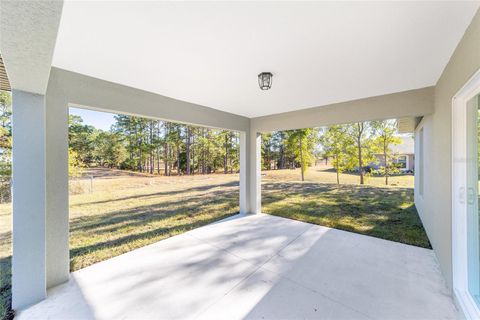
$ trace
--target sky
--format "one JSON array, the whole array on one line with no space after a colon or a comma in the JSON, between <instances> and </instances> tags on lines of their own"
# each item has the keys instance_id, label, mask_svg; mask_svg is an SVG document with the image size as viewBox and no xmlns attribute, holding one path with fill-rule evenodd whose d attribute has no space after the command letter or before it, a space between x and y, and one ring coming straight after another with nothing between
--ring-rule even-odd
<instances>
[{"instance_id":1,"label":"sky","mask_svg":"<svg viewBox=\"0 0 480 320\"><path fill-rule=\"evenodd\" d=\"M98 129L101 129L106 131L110 130L111 125L115 123L114 116L115 114L103 112L77 108L70 107L70 114L80 116L83 120L84 124L91 125Z\"/></svg>"}]
</instances>

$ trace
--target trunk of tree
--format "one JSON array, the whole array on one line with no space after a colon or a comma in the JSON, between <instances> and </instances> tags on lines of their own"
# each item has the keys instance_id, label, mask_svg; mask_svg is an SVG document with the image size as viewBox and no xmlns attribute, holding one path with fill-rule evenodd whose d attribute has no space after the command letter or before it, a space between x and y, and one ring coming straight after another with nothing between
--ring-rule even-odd
<instances>
[{"instance_id":1,"label":"trunk of tree","mask_svg":"<svg viewBox=\"0 0 480 320\"><path fill-rule=\"evenodd\" d=\"M157 164L156 162L157 168L157 174L160 175L160 148L161 147L157 146L157 155L156 153L157 160Z\"/></svg>"},{"instance_id":2,"label":"trunk of tree","mask_svg":"<svg viewBox=\"0 0 480 320\"><path fill-rule=\"evenodd\" d=\"M149 147L150 151L150 174L153 174L154 172L154 155L153 148L151 147ZM151 146L153 142L153 136L154 122L152 121L150 121L149 131L150 135L150 139L149 144Z\"/></svg>"},{"instance_id":3,"label":"trunk of tree","mask_svg":"<svg viewBox=\"0 0 480 320\"><path fill-rule=\"evenodd\" d=\"M285 169L285 157L284 152L283 141L280 146L280 151L279 149L280 157L279 161L280 163L279 168L281 169Z\"/></svg>"},{"instance_id":4,"label":"trunk of tree","mask_svg":"<svg viewBox=\"0 0 480 320\"><path fill-rule=\"evenodd\" d=\"M141 139L137 139L138 158L137 169L138 171L142 172L142 160L143 162L142 156L141 143ZM138 126L135 126L135 135L138 136Z\"/></svg>"},{"instance_id":5,"label":"trunk of tree","mask_svg":"<svg viewBox=\"0 0 480 320\"><path fill-rule=\"evenodd\" d=\"M190 175L191 174L190 171L190 146L191 134L189 126L187 126L186 139L186 175Z\"/></svg>"},{"instance_id":6,"label":"trunk of tree","mask_svg":"<svg viewBox=\"0 0 480 320\"><path fill-rule=\"evenodd\" d=\"M165 134L164 153L164 175L167 176L169 175L169 164L168 166L169 150L168 137L169 131L168 124L166 124L165 129Z\"/></svg>"},{"instance_id":7,"label":"trunk of tree","mask_svg":"<svg viewBox=\"0 0 480 320\"><path fill-rule=\"evenodd\" d=\"M303 149L302 140L300 137L299 141L300 149L300 157L301 173L301 178L303 182L304 180L304 168L303 153Z\"/></svg>"},{"instance_id":8,"label":"trunk of tree","mask_svg":"<svg viewBox=\"0 0 480 320\"><path fill-rule=\"evenodd\" d=\"M157 145L156 149L157 157L157 174L160 175L160 121L158 121L157 124L157 139L156 143Z\"/></svg>"},{"instance_id":9,"label":"trunk of tree","mask_svg":"<svg viewBox=\"0 0 480 320\"><path fill-rule=\"evenodd\" d=\"M226 132L225 137L224 146L225 150L224 159L224 174L227 174L228 172L228 135Z\"/></svg>"},{"instance_id":10,"label":"trunk of tree","mask_svg":"<svg viewBox=\"0 0 480 320\"><path fill-rule=\"evenodd\" d=\"M141 148L139 148L139 156L138 167L138 171L143 172L143 154L141 150Z\"/></svg>"},{"instance_id":11,"label":"trunk of tree","mask_svg":"<svg viewBox=\"0 0 480 320\"><path fill-rule=\"evenodd\" d=\"M210 159L210 151L209 144L207 144L206 155L206 159ZM207 174L210 174L212 169L210 165L208 163L207 168ZM208 132L207 133L207 140L209 141L210 138Z\"/></svg>"},{"instance_id":12,"label":"trunk of tree","mask_svg":"<svg viewBox=\"0 0 480 320\"><path fill-rule=\"evenodd\" d=\"M181 147L177 146L177 175L179 176L181 175L180 162L180 148Z\"/></svg>"},{"instance_id":13,"label":"trunk of tree","mask_svg":"<svg viewBox=\"0 0 480 320\"><path fill-rule=\"evenodd\" d=\"M168 154L169 152L168 147L168 143L166 143L164 149L164 175L167 176L168 176Z\"/></svg>"},{"instance_id":14,"label":"trunk of tree","mask_svg":"<svg viewBox=\"0 0 480 320\"><path fill-rule=\"evenodd\" d=\"M270 150L270 145L267 150L267 170L271 170L271 165Z\"/></svg>"},{"instance_id":15,"label":"trunk of tree","mask_svg":"<svg viewBox=\"0 0 480 320\"><path fill-rule=\"evenodd\" d=\"M359 166L360 180L360 184L363 185L364 183L364 175L363 168L362 153L361 142L359 138L357 142L358 144L358 150Z\"/></svg>"},{"instance_id":16,"label":"trunk of tree","mask_svg":"<svg viewBox=\"0 0 480 320\"><path fill-rule=\"evenodd\" d=\"M338 155L335 155L336 171L337 185L339 185L339 178L340 174L339 165Z\"/></svg>"},{"instance_id":17,"label":"trunk of tree","mask_svg":"<svg viewBox=\"0 0 480 320\"><path fill-rule=\"evenodd\" d=\"M169 162L168 169L168 176L171 176L172 172L172 168L174 164L170 164ZM169 147L168 156L169 161L172 155L172 149L173 148Z\"/></svg>"},{"instance_id":18,"label":"trunk of tree","mask_svg":"<svg viewBox=\"0 0 480 320\"><path fill-rule=\"evenodd\" d=\"M155 166L155 155L153 147L151 151L150 150L151 155L150 160L150 174L154 174Z\"/></svg>"},{"instance_id":19,"label":"trunk of tree","mask_svg":"<svg viewBox=\"0 0 480 320\"><path fill-rule=\"evenodd\" d=\"M230 173L233 173L232 158L233 158L232 154L229 158ZM229 135L230 145L233 145L233 134L231 131Z\"/></svg>"},{"instance_id":20,"label":"trunk of tree","mask_svg":"<svg viewBox=\"0 0 480 320\"><path fill-rule=\"evenodd\" d=\"M237 135L237 159L238 159L237 162L239 166L240 163L240 139Z\"/></svg>"},{"instance_id":21,"label":"trunk of tree","mask_svg":"<svg viewBox=\"0 0 480 320\"><path fill-rule=\"evenodd\" d=\"M385 184L388 185L388 180L389 172L388 163L387 146L386 139L384 139L383 152L384 152L385 170Z\"/></svg>"},{"instance_id":22,"label":"trunk of tree","mask_svg":"<svg viewBox=\"0 0 480 320\"><path fill-rule=\"evenodd\" d=\"M364 173L363 168L362 149L362 143L361 138L363 134L364 127L363 123L358 123L357 125L359 130L358 133L357 139L358 153L359 166L360 180L360 184L363 185L364 183Z\"/></svg>"},{"instance_id":23,"label":"trunk of tree","mask_svg":"<svg viewBox=\"0 0 480 320\"><path fill-rule=\"evenodd\" d=\"M193 176L195 173L195 131L194 134L192 136L192 163L193 165L191 171Z\"/></svg>"},{"instance_id":24,"label":"trunk of tree","mask_svg":"<svg viewBox=\"0 0 480 320\"><path fill-rule=\"evenodd\" d=\"M206 150L205 146L202 146L202 174L205 174L206 172ZM204 139L205 142L205 130L206 129L202 128L202 136Z\"/></svg>"}]
</instances>

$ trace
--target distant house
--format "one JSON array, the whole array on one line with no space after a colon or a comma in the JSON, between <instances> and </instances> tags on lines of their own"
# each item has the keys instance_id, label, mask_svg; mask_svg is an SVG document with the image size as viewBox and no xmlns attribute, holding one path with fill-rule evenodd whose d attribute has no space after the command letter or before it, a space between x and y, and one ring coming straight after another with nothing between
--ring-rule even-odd
<instances>
[{"instance_id":1,"label":"distant house","mask_svg":"<svg viewBox=\"0 0 480 320\"><path fill-rule=\"evenodd\" d=\"M392 146L391 148L394 158L394 163L396 163L400 171L405 172L413 172L414 170L415 157L414 154L414 137L402 137L402 144ZM377 169L385 165L384 160L383 154L380 153L375 155L379 161L375 164L371 164L370 167Z\"/></svg>"}]
</instances>

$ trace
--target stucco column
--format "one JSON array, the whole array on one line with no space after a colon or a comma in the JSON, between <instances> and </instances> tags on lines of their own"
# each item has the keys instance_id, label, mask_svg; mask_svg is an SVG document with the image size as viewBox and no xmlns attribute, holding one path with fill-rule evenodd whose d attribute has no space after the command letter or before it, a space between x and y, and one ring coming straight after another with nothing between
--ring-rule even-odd
<instances>
[{"instance_id":1,"label":"stucco column","mask_svg":"<svg viewBox=\"0 0 480 320\"><path fill-rule=\"evenodd\" d=\"M46 158L45 139L45 96L22 91L13 90L12 103L13 158L12 179L13 183L12 194L13 218L13 248L12 281L13 309L19 309L42 300L46 297L46 271L45 214L46 210L45 193L45 178L46 174L45 167Z\"/></svg>"},{"instance_id":2,"label":"stucco column","mask_svg":"<svg viewBox=\"0 0 480 320\"><path fill-rule=\"evenodd\" d=\"M261 157L261 137L260 133L251 130L248 132L241 132L240 135L240 213L245 214L255 214L261 212Z\"/></svg>"},{"instance_id":3,"label":"stucco column","mask_svg":"<svg viewBox=\"0 0 480 320\"><path fill-rule=\"evenodd\" d=\"M47 288L55 286L69 280L69 204L68 181L68 104L64 95L59 88L54 74L52 74L46 97L46 232L46 256Z\"/></svg>"}]
</instances>

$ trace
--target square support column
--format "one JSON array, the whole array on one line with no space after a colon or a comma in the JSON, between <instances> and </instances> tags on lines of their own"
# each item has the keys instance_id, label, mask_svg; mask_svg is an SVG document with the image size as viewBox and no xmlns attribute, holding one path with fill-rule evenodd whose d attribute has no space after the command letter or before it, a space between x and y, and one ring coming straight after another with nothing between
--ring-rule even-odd
<instances>
[{"instance_id":1,"label":"square support column","mask_svg":"<svg viewBox=\"0 0 480 320\"><path fill-rule=\"evenodd\" d=\"M260 133L253 131L248 132L241 132L240 135L240 214L256 214L261 212L261 137Z\"/></svg>"},{"instance_id":2,"label":"square support column","mask_svg":"<svg viewBox=\"0 0 480 320\"><path fill-rule=\"evenodd\" d=\"M46 201L46 188L45 184L46 174L45 166L46 162L45 133L45 96L22 91L14 90L13 95L12 121L13 147L12 183L13 231L12 293L12 304L14 309L19 309L42 300L46 297L46 229L45 223Z\"/></svg>"},{"instance_id":3,"label":"square support column","mask_svg":"<svg viewBox=\"0 0 480 320\"><path fill-rule=\"evenodd\" d=\"M70 270L69 237L69 197L68 166L68 104L62 92L58 90L56 86L49 86L46 98L46 217L46 255L47 289L68 281Z\"/></svg>"}]
</instances>

